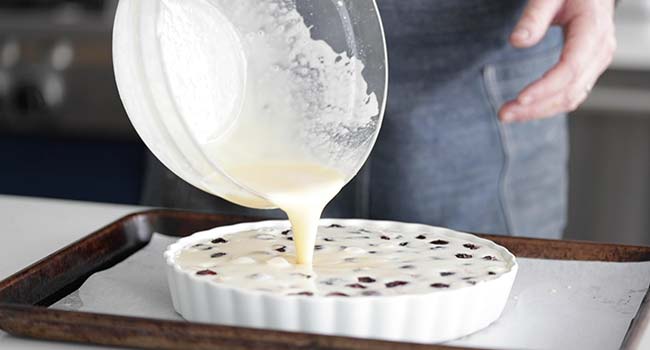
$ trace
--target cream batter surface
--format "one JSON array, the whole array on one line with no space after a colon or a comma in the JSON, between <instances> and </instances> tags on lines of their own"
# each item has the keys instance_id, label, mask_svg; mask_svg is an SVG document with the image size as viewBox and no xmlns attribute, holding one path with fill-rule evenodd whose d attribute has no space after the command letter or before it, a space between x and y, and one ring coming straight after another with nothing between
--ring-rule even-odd
<instances>
[{"instance_id":1,"label":"cream batter surface","mask_svg":"<svg viewBox=\"0 0 650 350\"><path fill-rule=\"evenodd\" d=\"M177 265L182 269L211 282L250 290L288 295L344 297L381 296L427 293L467 287L494 279L511 270L514 260L501 248L490 242L449 230L433 228L419 232L402 233L334 224L329 226L320 226L316 241L313 265L297 265L292 231L288 225L283 228L272 227L227 234L202 241L183 248L174 258Z\"/></svg>"}]
</instances>

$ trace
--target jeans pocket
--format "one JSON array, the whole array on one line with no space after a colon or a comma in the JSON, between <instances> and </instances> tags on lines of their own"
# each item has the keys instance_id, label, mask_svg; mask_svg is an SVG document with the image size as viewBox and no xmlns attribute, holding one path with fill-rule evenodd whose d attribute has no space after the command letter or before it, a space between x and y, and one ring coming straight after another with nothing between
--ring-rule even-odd
<instances>
[{"instance_id":1,"label":"jeans pocket","mask_svg":"<svg viewBox=\"0 0 650 350\"><path fill-rule=\"evenodd\" d=\"M486 89L491 103L496 110L506 102L515 98L519 92L532 82L538 79L556 63L558 62L560 54L561 46L557 46L534 55L523 56L515 59L486 64L483 69L483 76Z\"/></svg>"},{"instance_id":2,"label":"jeans pocket","mask_svg":"<svg viewBox=\"0 0 650 350\"><path fill-rule=\"evenodd\" d=\"M560 236L565 225L567 201L566 197L567 187L568 135L565 114L561 114L547 118L524 122L505 124L498 122L497 112L504 103L515 98L521 90L540 77L558 61L560 53L560 46L535 55L487 65L483 69L483 82L499 131L504 154L504 165L500 181L500 195L509 231L513 234L520 235L550 237L556 238Z\"/></svg>"}]
</instances>

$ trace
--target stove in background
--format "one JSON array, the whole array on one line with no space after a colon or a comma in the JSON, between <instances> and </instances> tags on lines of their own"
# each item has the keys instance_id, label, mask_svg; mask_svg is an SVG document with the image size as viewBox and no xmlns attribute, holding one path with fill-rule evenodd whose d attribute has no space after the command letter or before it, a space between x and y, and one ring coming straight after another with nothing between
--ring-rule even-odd
<instances>
[{"instance_id":1,"label":"stove in background","mask_svg":"<svg viewBox=\"0 0 650 350\"><path fill-rule=\"evenodd\" d=\"M117 0L1 0L0 5L0 161L3 169L0 173L0 193L53 197L124 203L138 203L140 195L144 149L127 118L118 95L114 80L111 57L111 43L112 27Z\"/></svg>"}]
</instances>

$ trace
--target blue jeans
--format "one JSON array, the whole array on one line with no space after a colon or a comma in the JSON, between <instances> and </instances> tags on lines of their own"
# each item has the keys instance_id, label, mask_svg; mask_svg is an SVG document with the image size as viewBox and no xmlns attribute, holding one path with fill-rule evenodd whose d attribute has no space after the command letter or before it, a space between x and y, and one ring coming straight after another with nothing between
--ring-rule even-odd
<instances>
[{"instance_id":1,"label":"blue jeans","mask_svg":"<svg viewBox=\"0 0 650 350\"><path fill-rule=\"evenodd\" d=\"M389 50L390 72L389 100L383 127L375 149L363 170L329 205L324 217L357 217L419 222L468 231L553 238L560 238L566 221L568 147L566 117L562 115L538 121L503 125L497 118L497 111L504 102L514 98L523 87L538 78L557 61L562 45L562 33L554 28L540 44L530 49L516 50L508 46L507 39L526 1L521 0L497 1L471 0L380 0ZM144 197L145 204L282 218L278 211L259 211L238 207L193 189L152 160Z\"/></svg>"}]
</instances>

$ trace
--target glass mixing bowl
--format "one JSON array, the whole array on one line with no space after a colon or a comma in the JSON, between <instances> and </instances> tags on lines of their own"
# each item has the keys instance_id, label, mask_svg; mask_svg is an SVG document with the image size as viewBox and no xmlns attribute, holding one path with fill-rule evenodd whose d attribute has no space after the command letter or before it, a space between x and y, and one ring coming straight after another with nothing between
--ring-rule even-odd
<instances>
[{"instance_id":1,"label":"glass mixing bowl","mask_svg":"<svg viewBox=\"0 0 650 350\"><path fill-rule=\"evenodd\" d=\"M236 203L256 208L273 208L265 195L243 185L231 172L234 167L262 162L307 163L338 171L347 183L354 177L368 157L381 127L387 92L387 54L381 21L375 0L120 0L114 27L113 50L115 75L121 97L132 124L152 153L169 169L184 180L198 188Z\"/></svg>"}]
</instances>

